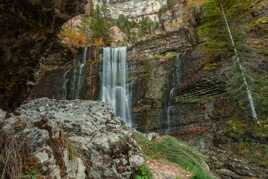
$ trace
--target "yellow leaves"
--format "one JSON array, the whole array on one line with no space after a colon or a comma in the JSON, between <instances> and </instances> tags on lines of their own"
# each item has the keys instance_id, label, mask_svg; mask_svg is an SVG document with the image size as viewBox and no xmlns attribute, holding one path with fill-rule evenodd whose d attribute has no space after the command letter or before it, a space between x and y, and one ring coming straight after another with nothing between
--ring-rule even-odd
<instances>
[{"instance_id":1,"label":"yellow leaves","mask_svg":"<svg viewBox=\"0 0 268 179\"><path fill-rule=\"evenodd\" d=\"M192 7L197 6L201 6L208 0L188 0L188 5Z\"/></svg>"},{"instance_id":2,"label":"yellow leaves","mask_svg":"<svg viewBox=\"0 0 268 179\"><path fill-rule=\"evenodd\" d=\"M103 46L104 44L104 42L102 38L96 38L95 41L95 46L100 47L98 46Z\"/></svg>"},{"instance_id":3,"label":"yellow leaves","mask_svg":"<svg viewBox=\"0 0 268 179\"><path fill-rule=\"evenodd\" d=\"M207 63L203 68L203 70L207 71L211 71L217 69L218 65L217 63Z\"/></svg>"},{"instance_id":4,"label":"yellow leaves","mask_svg":"<svg viewBox=\"0 0 268 179\"><path fill-rule=\"evenodd\" d=\"M87 38L85 33L83 32L78 31L73 28L66 27L60 32L58 36L63 41L61 42L69 47L81 47L86 45L87 43Z\"/></svg>"},{"instance_id":5,"label":"yellow leaves","mask_svg":"<svg viewBox=\"0 0 268 179\"><path fill-rule=\"evenodd\" d=\"M94 46L98 47L99 46L103 46L106 42L108 35L108 26L109 24L107 20L100 16L93 17L89 16L80 15L71 19L63 25L61 30L58 36L63 44L70 48L78 48L88 46Z\"/></svg>"},{"instance_id":6,"label":"yellow leaves","mask_svg":"<svg viewBox=\"0 0 268 179\"><path fill-rule=\"evenodd\" d=\"M104 42L103 38L99 37L97 38L93 38L89 39L85 33L81 31L76 30L72 28L66 28L66 27L59 33L58 37L61 39L62 43L66 45L70 48L75 47L73 48L77 48L87 46L95 46L97 47L104 46L105 43Z\"/></svg>"}]
</instances>

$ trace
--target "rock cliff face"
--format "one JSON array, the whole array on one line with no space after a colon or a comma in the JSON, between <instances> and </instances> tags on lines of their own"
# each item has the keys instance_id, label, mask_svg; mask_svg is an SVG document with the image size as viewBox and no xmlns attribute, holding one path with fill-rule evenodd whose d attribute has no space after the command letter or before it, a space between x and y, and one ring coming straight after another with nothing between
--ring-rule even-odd
<instances>
[{"instance_id":1,"label":"rock cliff face","mask_svg":"<svg viewBox=\"0 0 268 179\"><path fill-rule=\"evenodd\" d=\"M119 178L117 179L129 178L134 172L137 167L143 164L144 160L136 143L131 137L133 132L124 126L119 119L114 116L105 104L99 102L87 101L58 101L45 98L32 101L22 106L17 110L16 114L6 118L4 112L1 111L1 149L1 158L5 152L9 155L18 155L23 158L29 158L26 161L18 159L18 161L13 161L13 158L7 161L8 165L12 165L12 162L16 162L14 168L20 164L25 166L19 174L23 176L32 173L35 177L69 178L83 179L87 178L102 179ZM2 138L5 136L15 142L14 144L20 147L11 149L7 138ZM5 178L9 178L16 171L12 170L6 172ZM26 149L28 153L19 152Z\"/></svg>"},{"instance_id":2,"label":"rock cliff face","mask_svg":"<svg viewBox=\"0 0 268 179\"><path fill-rule=\"evenodd\" d=\"M190 82L193 77L192 74L197 72L202 65L199 54L196 56L192 55L193 50L200 44L198 37L195 32L193 24L184 24L178 23L185 21L184 17L187 9L187 5L179 4L179 6L175 6L174 9L179 9L180 14L172 13L173 9L168 10L162 17L164 20L164 30L160 34L147 38L136 43L129 49L129 63L131 67L130 75L133 85L133 117L138 129L146 131L155 131L164 132L169 130L168 128L178 129L184 126L183 124L191 128L189 124L197 123L193 126L200 126L201 123L200 116L195 113L193 116L199 116L194 119L185 121L185 115L191 115L183 109L191 109L197 107L191 107L186 104L178 104L175 99L179 91L185 87L186 81ZM189 12L187 12L190 19L194 19L194 15ZM172 26L172 22L176 22L177 26ZM196 74L196 77L202 78ZM197 110L197 114L201 111Z\"/></svg>"},{"instance_id":3,"label":"rock cliff face","mask_svg":"<svg viewBox=\"0 0 268 179\"><path fill-rule=\"evenodd\" d=\"M143 18L144 17L148 17L153 20L155 21L159 21L158 16L157 14L162 7L167 4L166 0L116 0L112 1L100 0L95 0L95 5L104 5L109 9L111 14L113 18L118 18L120 14L128 17L134 20L138 20Z\"/></svg>"},{"instance_id":4,"label":"rock cliff face","mask_svg":"<svg viewBox=\"0 0 268 179\"><path fill-rule=\"evenodd\" d=\"M163 12L161 10L167 2L155 0L142 1L130 0L104 0L100 1L87 1L102 4L106 4L115 18L122 14L138 21L140 17L148 17L155 21L160 23L161 28L155 33L138 37L137 42L130 45L128 54L129 74L129 81L132 87L133 99L133 117L135 126L138 130L145 131L167 132L186 139L201 148L211 156L209 162L213 169L223 178L256 177L262 178L267 176L267 170L237 159L231 154L216 155L225 151L216 147L224 148L226 144L241 141L236 137L226 138L225 133L244 126L235 124L228 130L228 120L233 118L236 110L230 103L224 94L226 90L226 81L231 67L230 58L222 56L213 56L213 61L204 49L204 43L207 39L201 39L197 33L202 17L202 9L198 6L194 8L189 8L189 3L194 1L178 0L176 4ZM0 49L1 59L0 86L0 107L7 109L16 108L31 92L30 98L46 97L60 99L65 99L64 89L66 74L72 67L73 60L80 58L81 53L72 53L64 48L57 40L56 34L61 25L72 16L83 12L85 1L45 1L26 1L10 1L0 6L1 14L0 23L5 25L0 29L1 35ZM76 145L82 146L83 156L75 160L73 167L64 161L65 170L60 168L64 165L59 165L57 159L51 159L52 165L57 167L56 173L67 172L71 168L78 167L83 176L88 175L87 171L93 172L95 178L110 176L117 177L128 176L132 166L128 155L126 151L136 151L135 145L127 138L129 130L121 129L116 133L119 123L116 119L114 124L110 113L101 108L101 114L91 112L103 107L98 103L73 101L69 103L65 101L59 102L42 99L27 104L19 109L23 123L26 123L31 135L35 135L32 131L37 127L38 134L51 141L48 131L35 125L35 121L42 123L44 116L45 126L60 128L68 135L68 141L71 140ZM253 70L262 69L267 75L267 39L266 35L267 19L267 2L258 0L250 9L250 15L244 19L248 21L247 44L259 54L251 59L254 63ZM100 84L101 58L89 50L85 82L87 87L83 95L82 99L97 99L99 95ZM93 121L101 115L101 122L90 123L83 115L78 115L82 122L70 113L80 113L78 105L82 106L81 110L85 110ZM258 142L267 140L267 136L253 136L250 130L245 133ZM103 126L104 133L97 133L96 140L100 140L104 143L100 143L92 139L87 145L87 140L91 140L95 130L102 130ZM134 146L133 150L122 144L121 136L126 137L128 145ZM53 153L54 149L47 143L41 146ZM90 162L81 164L82 159L93 159L94 165ZM113 151L113 143L119 143L120 149ZM107 171L104 167L113 167L113 171ZM16 121L18 117L12 116L11 121ZM98 148L105 148L105 151L98 152ZM89 134L82 125L88 126ZM106 137L113 142L103 141ZM122 162L128 166L126 168L121 166ZM70 132L69 128L75 128L74 132ZM249 169L240 166L250 165ZM113 155L119 151L120 156ZM69 155L65 152L63 158ZM108 153L115 158L109 158ZM55 112L55 108L62 109ZM42 153L37 156L48 155ZM28 116L37 116L32 119ZM98 172L104 173L101 177ZM86 105L91 106L86 110ZM67 113L63 113L66 107ZM28 125L27 120L32 121ZM94 147L90 142L94 141ZM113 133L110 133L110 126ZM33 85L34 89L30 92ZM91 128L96 125L95 129ZM233 158L232 162L228 163Z\"/></svg>"},{"instance_id":5,"label":"rock cliff face","mask_svg":"<svg viewBox=\"0 0 268 179\"><path fill-rule=\"evenodd\" d=\"M187 126L185 130L197 127L202 126L203 121L208 119L212 104L205 101L198 103L185 103L185 99L182 104L177 103L174 95L171 99L171 89L175 95L179 95L179 90L183 100L186 98L191 100L195 97L203 94L198 91L203 86L210 86L212 79L201 79L207 75L199 71L204 65L205 61L201 58L203 54L195 48L200 44L194 28L199 21L197 12L189 11L187 4L183 3L179 3L165 12L158 21L163 20L164 30L146 37L130 46L128 51L129 75L133 93L133 117L136 128L143 130L162 130L168 128L168 117L172 116L172 126L177 127ZM43 66L38 84L34 88L31 93L31 98L46 97L60 99L66 99L64 85L66 81L66 74L71 68L72 64L64 59L59 57L59 63L44 63L41 67ZM95 61L94 55L89 49L87 68L86 83L87 89L83 95L82 99L97 99L100 86L101 59ZM137 9L137 3L143 3L138 9L150 7L147 3L159 3L159 1L130 1L118 2L111 1L106 3L109 9L113 9L110 13L120 12L121 7L127 7L131 9ZM178 62L182 64L180 71L182 78L178 81L173 77L176 70L176 58L177 54L181 56ZM146 11L137 11L136 17L146 15ZM189 96L190 91L197 90L195 96ZM223 90L218 90L216 84L215 89L216 94L221 93ZM165 3L163 1L157 10L157 14ZM214 83L222 86L220 80L217 79ZM170 111L169 104L172 100L172 106L174 110ZM192 114L188 113L193 109L197 111ZM79 55L72 60L79 60ZM208 94L212 88L212 87L207 89ZM131 16L131 13L124 15ZM104 2L96 2L102 4ZM49 88L53 85L53 89ZM207 130L203 128L199 130Z\"/></svg>"},{"instance_id":6,"label":"rock cliff face","mask_svg":"<svg viewBox=\"0 0 268 179\"><path fill-rule=\"evenodd\" d=\"M70 0L60 1L53 0L45 1L25 0L21 1L11 0L9 1L4 1L0 6L0 25L1 23L0 36L1 40L0 45L1 72L0 77L0 103L2 108L10 110L16 107L26 98L35 82L40 77L37 73L40 67L40 63L44 63L46 68L48 68L56 64L61 66L72 59L72 53L63 47L57 39L57 34L62 24L75 15L83 13L86 2L85 0L80 0L74 1Z\"/></svg>"}]
</instances>

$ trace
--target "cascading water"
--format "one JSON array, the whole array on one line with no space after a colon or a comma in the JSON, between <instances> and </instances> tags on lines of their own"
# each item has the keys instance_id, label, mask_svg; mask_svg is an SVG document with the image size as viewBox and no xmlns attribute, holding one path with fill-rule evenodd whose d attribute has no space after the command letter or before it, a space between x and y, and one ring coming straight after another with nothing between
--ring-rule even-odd
<instances>
[{"instance_id":1,"label":"cascading water","mask_svg":"<svg viewBox=\"0 0 268 179\"><path fill-rule=\"evenodd\" d=\"M101 97L102 101L110 105L111 105L112 109L116 115L120 117L127 123L129 127L132 127L131 110L131 98L130 91L127 79L128 74L127 57L127 48L123 47L113 48L107 47L103 49L103 56L102 79L102 95Z\"/></svg>"},{"instance_id":2,"label":"cascading water","mask_svg":"<svg viewBox=\"0 0 268 179\"><path fill-rule=\"evenodd\" d=\"M177 88L180 86L178 86L182 78L181 73L182 75L182 62L180 58L180 54L177 54L176 58L174 71L172 73L170 81L170 89L168 98L167 102L166 111L166 125L167 127L166 132L170 132L171 128L177 126L173 126L172 122L174 117L177 117L177 113L175 103L175 99Z\"/></svg>"},{"instance_id":3,"label":"cascading water","mask_svg":"<svg viewBox=\"0 0 268 179\"><path fill-rule=\"evenodd\" d=\"M85 78L85 67L87 59L87 54L88 48L86 47L83 49L82 56L80 56L78 60L75 61L74 68L73 68L71 76L67 83L68 83L68 88L66 98L69 99L79 99L81 96L81 94Z\"/></svg>"},{"instance_id":4,"label":"cascading water","mask_svg":"<svg viewBox=\"0 0 268 179\"><path fill-rule=\"evenodd\" d=\"M68 91L68 86L69 80L68 75L70 71L71 70L67 70L64 74L63 78L64 80L63 87L64 99L67 99Z\"/></svg>"}]
</instances>

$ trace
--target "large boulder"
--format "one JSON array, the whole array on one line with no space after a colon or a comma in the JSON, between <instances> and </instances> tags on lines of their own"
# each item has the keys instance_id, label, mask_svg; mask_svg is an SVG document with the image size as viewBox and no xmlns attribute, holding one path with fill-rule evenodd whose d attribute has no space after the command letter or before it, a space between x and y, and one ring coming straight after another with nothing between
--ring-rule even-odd
<instances>
[{"instance_id":1,"label":"large boulder","mask_svg":"<svg viewBox=\"0 0 268 179\"><path fill-rule=\"evenodd\" d=\"M30 141L28 145L31 152L37 163L42 165L37 174L43 176L50 176L58 179L66 177L80 179L87 178L100 179L111 178L115 179L130 178L136 168L144 163L143 157L135 141L131 137L133 132L123 124L120 119L114 116L109 108L104 104L100 102L74 100L76 101L64 101L50 100L46 98L40 98L23 105L17 110L16 114L6 119L2 123L1 131L9 135L22 136ZM24 173L29 171L23 171Z\"/></svg>"}]
</instances>

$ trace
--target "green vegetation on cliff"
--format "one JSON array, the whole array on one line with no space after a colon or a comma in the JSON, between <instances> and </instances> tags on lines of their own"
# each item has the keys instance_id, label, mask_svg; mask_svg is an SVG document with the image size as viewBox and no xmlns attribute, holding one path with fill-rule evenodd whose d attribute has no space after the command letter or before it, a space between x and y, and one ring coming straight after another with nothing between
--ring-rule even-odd
<instances>
[{"instance_id":1,"label":"green vegetation on cliff","mask_svg":"<svg viewBox=\"0 0 268 179\"><path fill-rule=\"evenodd\" d=\"M109 10L104 6L100 6L102 7L97 6L93 11L91 15L85 15L72 19L64 25L63 26L61 31L58 36L62 41L62 43L69 47L80 48L78 47L91 46L101 46L109 43L109 30L112 25L111 19L109 17Z\"/></svg>"},{"instance_id":2,"label":"green vegetation on cliff","mask_svg":"<svg viewBox=\"0 0 268 179\"><path fill-rule=\"evenodd\" d=\"M204 40L204 45L210 59L209 62L214 64L220 62L224 59L225 63L233 64L227 77L227 91L232 103L239 107L240 111L244 111L244 117L265 119L268 113L267 109L268 99L267 93L265 91L267 84L267 76L265 70L259 68L258 65L262 63L260 59L266 58L260 53L261 49L265 49L265 45L258 49L254 47L250 41L251 40L249 34L252 28L257 24L261 24L265 23L265 17L252 18L252 8L255 1L251 0L239 1L241 0L228 0L224 1L218 0L207 0L203 7L204 13L202 24L199 28L198 32L200 37ZM257 110L258 117L254 114ZM251 114L247 112L251 110Z\"/></svg>"},{"instance_id":3,"label":"green vegetation on cliff","mask_svg":"<svg viewBox=\"0 0 268 179\"><path fill-rule=\"evenodd\" d=\"M137 168L137 171L136 169L134 176L135 174L135 178L133 179L153 179L152 174L149 168L144 164Z\"/></svg>"},{"instance_id":4,"label":"green vegetation on cliff","mask_svg":"<svg viewBox=\"0 0 268 179\"><path fill-rule=\"evenodd\" d=\"M196 151L186 144L177 140L176 138L168 136L164 136L158 139L151 141L150 141L141 134L135 133L134 138L138 143L141 147L143 152L148 159L161 160L166 160L168 161L179 165L185 169L192 172L194 174L193 179L210 179L214 178L209 174L206 163L202 160L202 155L200 154Z\"/></svg>"},{"instance_id":5,"label":"green vegetation on cliff","mask_svg":"<svg viewBox=\"0 0 268 179\"><path fill-rule=\"evenodd\" d=\"M253 123L250 121L241 119L239 116L233 116L228 122L226 127L225 130L225 136L232 138L235 143L233 144L226 144L228 149L234 153L244 157L245 158L251 163L257 164L258 166L262 166L266 168L268 167L268 145L264 143L256 143L256 138L258 142L259 141L266 141L268 137L268 122L266 121L261 121L259 124Z\"/></svg>"}]
</instances>

